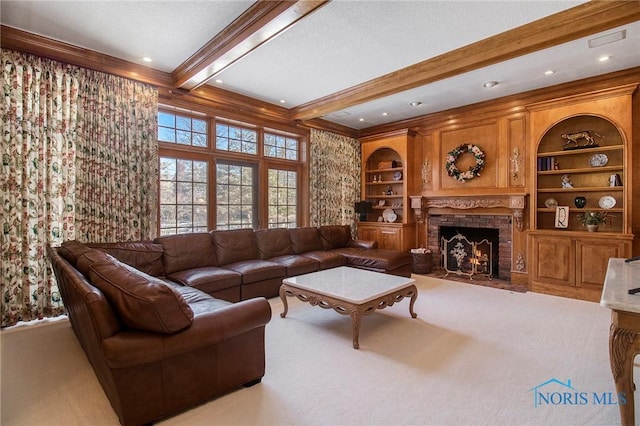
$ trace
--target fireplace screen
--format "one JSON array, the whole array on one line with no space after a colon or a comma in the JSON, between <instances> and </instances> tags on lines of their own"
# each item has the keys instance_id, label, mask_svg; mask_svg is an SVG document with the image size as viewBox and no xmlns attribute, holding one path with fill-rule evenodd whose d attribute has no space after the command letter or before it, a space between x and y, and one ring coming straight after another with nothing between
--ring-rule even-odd
<instances>
[{"instance_id":1,"label":"fireplace screen","mask_svg":"<svg viewBox=\"0 0 640 426\"><path fill-rule=\"evenodd\" d=\"M490 280L493 274L492 267L492 255L493 251L492 242L486 239L476 242L472 242L460 233L456 233L451 239L441 238L441 251L443 259L443 266L446 272L446 277L451 273L468 276L471 280L475 275L487 276Z\"/></svg>"}]
</instances>

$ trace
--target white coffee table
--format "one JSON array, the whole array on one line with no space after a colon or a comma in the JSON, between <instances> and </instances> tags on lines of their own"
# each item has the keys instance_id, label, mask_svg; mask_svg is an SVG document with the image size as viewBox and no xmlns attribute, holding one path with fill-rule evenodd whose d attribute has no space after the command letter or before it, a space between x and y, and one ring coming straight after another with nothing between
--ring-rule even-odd
<instances>
[{"instance_id":1,"label":"white coffee table","mask_svg":"<svg viewBox=\"0 0 640 426\"><path fill-rule=\"evenodd\" d=\"M348 267L339 267L284 279L279 294L284 306L280 317L285 318L288 311L287 296L294 296L303 301L322 308L332 309L341 314L351 316L353 332L353 345L354 349L359 349L359 332L362 316L370 314L376 310L390 306L406 297L410 298L409 311L412 318L418 317L413 309L418 293L413 279Z\"/></svg>"}]
</instances>

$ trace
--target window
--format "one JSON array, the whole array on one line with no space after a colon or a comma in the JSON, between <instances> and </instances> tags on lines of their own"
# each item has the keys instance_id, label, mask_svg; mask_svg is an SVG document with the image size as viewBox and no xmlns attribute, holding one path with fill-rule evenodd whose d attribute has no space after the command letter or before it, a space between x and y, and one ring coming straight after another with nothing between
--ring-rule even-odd
<instances>
[{"instance_id":1,"label":"window","mask_svg":"<svg viewBox=\"0 0 640 426\"><path fill-rule=\"evenodd\" d=\"M160 111L158 115L158 140L160 141L192 146L199 147L207 147L207 120Z\"/></svg>"},{"instance_id":2,"label":"window","mask_svg":"<svg viewBox=\"0 0 640 426\"><path fill-rule=\"evenodd\" d=\"M177 108L166 107L158 112L159 166L160 170L159 235L193 232L204 232L214 229L296 227L300 222L299 217L301 190L299 182L304 165L300 162L300 137L271 129L267 131L262 127L211 117Z\"/></svg>"},{"instance_id":3,"label":"window","mask_svg":"<svg viewBox=\"0 0 640 426\"><path fill-rule=\"evenodd\" d=\"M208 162L165 157L160 157L160 235L164 235L180 233L207 231L208 205L208 180L207 176Z\"/></svg>"},{"instance_id":4,"label":"window","mask_svg":"<svg viewBox=\"0 0 640 426\"><path fill-rule=\"evenodd\" d=\"M298 143L297 139L280 135L268 133L265 133L264 140L264 155L268 157L272 157L290 160L298 160Z\"/></svg>"},{"instance_id":5,"label":"window","mask_svg":"<svg viewBox=\"0 0 640 426\"><path fill-rule=\"evenodd\" d=\"M250 165L236 164L224 162L219 162L216 167L216 177L217 181L216 188L217 212L216 219L217 217L216 229L257 228L256 217L257 206L256 203L257 196L256 195L257 181L256 176L256 166Z\"/></svg>"},{"instance_id":6,"label":"window","mask_svg":"<svg viewBox=\"0 0 640 426\"><path fill-rule=\"evenodd\" d=\"M216 124L216 149L241 153L252 154L257 154L257 132L254 130L223 123Z\"/></svg>"},{"instance_id":7,"label":"window","mask_svg":"<svg viewBox=\"0 0 640 426\"><path fill-rule=\"evenodd\" d=\"M280 227L295 228L297 225L297 177L298 175L296 171L273 169L269 169L268 178L268 190L269 194L268 199L268 228L275 228Z\"/></svg>"}]
</instances>

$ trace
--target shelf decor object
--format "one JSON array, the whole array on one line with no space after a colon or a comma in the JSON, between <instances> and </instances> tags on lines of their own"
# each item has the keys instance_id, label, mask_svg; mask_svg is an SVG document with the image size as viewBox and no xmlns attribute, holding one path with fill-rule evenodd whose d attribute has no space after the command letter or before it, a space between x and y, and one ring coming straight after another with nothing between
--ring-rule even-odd
<instances>
[{"instance_id":1,"label":"shelf decor object","mask_svg":"<svg viewBox=\"0 0 640 426\"><path fill-rule=\"evenodd\" d=\"M602 153L592 155L589 160L589 164L593 167L601 167L605 166L608 162L608 159L607 155Z\"/></svg>"},{"instance_id":2,"label":"shelf decor object","mask_svg":"<svg viewBox=\"0 0 640 426\"><path fill-rule=\"evenodd\" d=\"M484 168L486 159L484 152L476 145L470 144L462 144L447 154L445 166L448 175L461 182L465 182L474 178L480 175L480 171ZM465 153L469 153L473 155L476 161L475 165L469 168L469 170L462 172L457 168L456 163L459 157Z\"/></svg>"},{"instance_id":3,"label":"shelf decor object","mask_svg":"<svg viewBox=\"0 0 640 426\"><path fill-rule=\"evenodd\" d=\"M616 206L616 200L614 197L610 196L604 196L599 199L598 204L601 208L606 209L610 209Z\"/></svg>"},{"instance_id":4,"label":"shelf decor object","mask_svg":"<svg viewBox=\"0 0 640 426\"><path fill-rule=\"evenodd\" d=\"M574 203L577 208L582 208L586 206L587 200L586 198L582 196L579 196L574 199Z\"/></svg>"},{"instance_id":5,"label":"shelf decor object","mask_svg":"<svg viewBox=\"0 0 640 426\"><path fill-rule=\"evenodd\" d=\"M596 211L586 210L586 211L577 215L580 222L587 228L589 232L597 232L599 225L606 223L608 216L607 212Z\"/></svg>"}]
</instances>

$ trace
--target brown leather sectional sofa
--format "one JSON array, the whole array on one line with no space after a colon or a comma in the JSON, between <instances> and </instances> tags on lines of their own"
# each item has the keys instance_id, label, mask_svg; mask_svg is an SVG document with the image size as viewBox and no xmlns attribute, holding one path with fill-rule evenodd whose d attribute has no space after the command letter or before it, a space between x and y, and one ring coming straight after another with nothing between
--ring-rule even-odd
<instances>
[{"instance_id":1,"label":"brown leather sectional sofa","mask_svg":"<svg viewBox=\"0 0 640 426\"><path fill-rule=\"evenodd\" d=\"M283 278L345 265L380 272L411 277L411 259L408 253L377 249L377 242L351 239L350 226L332 225L328 226L287 229L283 228L260 230L243 229L202 233L170 235L157 238L155 242L161 245L163 252L162 261L166 278L175 282L199 289L217 298L234 302L258 296L276 297Z\"/></svg>"},{"instance_id":2,"label":"brown leather sectional sofa","mask_svg":"<svg viewBox=\"0 0 640 426\"><path fill-rule=\"evenodd\" d=\"M242 386L258 383L265 373L265 328L271 317L271 308L265 297L277 296L283 278L343 265L408 276L412 273L409 254L376 249L376 243L352 240L348 226L327 226L318 228L217 231L159 237L156 241L85 244L75 241L66 242L60 247L48 247L48 252L72 327L121 423L125 425L141 425L171 415Z\"/></svg>"}]
</instances>

